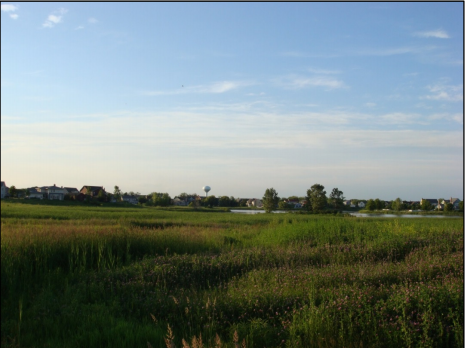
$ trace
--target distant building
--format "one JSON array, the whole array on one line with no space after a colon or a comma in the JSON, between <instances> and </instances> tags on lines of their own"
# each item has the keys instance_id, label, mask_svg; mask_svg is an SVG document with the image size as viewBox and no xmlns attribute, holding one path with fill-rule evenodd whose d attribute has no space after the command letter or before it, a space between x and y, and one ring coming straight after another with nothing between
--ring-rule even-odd
<instances>
[{"instance_id":1,"label":"distant building","mask_svg":"<svg viewBox=\"0 0 466 348\"><path fill-rule=\"evenodd\" d=\"M122 201L132 204L137 205L138 203L138 198L136 196L132 195L123 195L121 198Z\"/></svg>"},{"instance_id":2,"label":"distant building","mask_svg":"<svg viewBox=\"0 0 466 348\"><path fill-rule=\"evenodd\" d=\"M2 182L1 180L1 199L3 199L7 197L8 195L8 188L3 180Z\"/></svg>"}]
</instances>

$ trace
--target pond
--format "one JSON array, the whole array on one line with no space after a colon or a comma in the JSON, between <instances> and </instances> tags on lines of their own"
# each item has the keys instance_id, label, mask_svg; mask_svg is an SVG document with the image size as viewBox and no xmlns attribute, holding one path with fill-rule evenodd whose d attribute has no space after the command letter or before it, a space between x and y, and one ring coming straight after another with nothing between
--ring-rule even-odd
<instances>
[{"instance_id":1,"label":"pond","mask_svg":"<svg viewBox=\"0 0 466 348\"><path fill-rule=\"evenodd\" d=\"M463 216L428 215L416 214L370 214L366 213L348 212L342 212L347 213L351 215L356 217L381 218L463 218ZM232 208L231 213L248 214L256 214L265 213L265 210L233 210ZM272 213L287 213L287 211L277 210Z\"/></svg>"}]
</instances>

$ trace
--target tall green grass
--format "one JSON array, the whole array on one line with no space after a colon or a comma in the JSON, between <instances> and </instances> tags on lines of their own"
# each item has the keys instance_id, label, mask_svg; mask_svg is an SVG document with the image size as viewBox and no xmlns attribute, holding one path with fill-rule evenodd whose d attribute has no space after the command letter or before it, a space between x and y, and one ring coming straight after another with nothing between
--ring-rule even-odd
<instances>
[{"instance_id":1,"label":"tall green grass","mask_svg":"<svg viewBox=\"0 0 466 348\"><path fill-rule=\"evenodd\" d=\"M168 324L172 328L175 347L181 347L183 338L188 341L201 335L206 346L214 346L217 334L225 346L233 347L232 337L250 347L391 347L400 346L423 347L459 347L464 345L463 219L365 219L329 216L283 214L237 215L229 213L198 213L185 210L171 211L151 208L135 209L128 208L49 206L2 203L1 242L2 346L41 347L103 347L165 346Z\"/></svg>"}]
</instances>

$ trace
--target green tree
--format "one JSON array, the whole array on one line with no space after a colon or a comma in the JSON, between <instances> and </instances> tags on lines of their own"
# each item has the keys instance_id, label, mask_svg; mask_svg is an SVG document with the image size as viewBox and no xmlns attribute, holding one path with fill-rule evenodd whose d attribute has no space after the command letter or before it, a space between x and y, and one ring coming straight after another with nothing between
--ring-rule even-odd
<instances>
[{"instance_id":1,"label":"green tree","mask_svg":"<svg viewBox=\"0 0 466 348\"><path fill-rule=\"evenodd\" d=\"M18 191L14 185L13 185L9 187L9 191L8 192L10 197L16 197L16 196L18 192Z\"/></svg>"},{"instance_id":2,"label":"green tree","mask_svg":"<svg viewBox=\"0 0 466 348\"><path fill-rule=\"evenodd\" d=\"M377 199L374 200L375 204L375 209L380 210L385 208L385 202L377 198Z\"/></svg>"},{"instance_id":3,"label":"green tree","mask_svg":"<svg viewBox=\"0 0 466 348\"><path fill-rule=\"evenodd\" d=\"M396 211L398 211L402 210L403 206L402 200L399 197L395 199L392 203L392 204L391 208Z\"/></svg>"},{"instance_id":4,"label":"green tree","mask_svg":"<svg viewBox=\"0 0 466 348\"><path fill-rule=\"evenodd\" d=\"M121 191L118 186L115 185L114 187L114 191L113 193L114 197L117 202L121 201Z\"/></svg>"},{"instance_id":5,"label":"green tree","mask_svg":"<svg viewBox=\"0 0 466 348\"><path fill-rule=\"evenodd\" d=\"M451 203L446 203L444 206L444 211L447 212L453 211L453 204Z\"/></svg>"},{"instance_id":6,"label":"green tree","mask_svg":"<svg viewBox=\"0 0 466 348\"><path fill-rule=\"evenodd\" d=\"M358 206L359 200L355 199L352 199L351 202L351 204L355 206L356 208Z\"/></svg>"},{"instance_id":7,"label":"green tree","mask_svg":"<svg viewBox=\"0 0 466 348\"><path fill-rule=\"evenodd\" d=\"M373 199L369 199L366 203L365 207L366 209L371 211L375 210L376 206L375 201Z\"/></svg>"},{"instance_id":8,"label":"green tree","mask_svg":"<svg viewBox=\"0 0 466 348\"><path fill-rule=\"evenodd\" d=\"M432 210L432 204L426 199L424 199L421 204L421 209L425 211L428 211Z\"/></svg>"},{"instance_id":9,"label":"green tree","mask_svg":"<svg viewBox=\"0 0 466 348\"><path fill-rule=\"evenodd\" d=\"M324 191L324 186L319 184L314 184L311 188L307 190L307 195L308 209L311 210L315 211L322 210L325 208L327 200L326 193L325 189Z\"/></svg>"},{"instance_id":10,"label":"green tree","mask_svg":"<svg viewBox=\"0 0 466 348\"><path fill-rule=\"evenodd\" d=\"M104 202L106 199L105 195L103 191L104 190L99 190L97 197L97 198L100 202Z\"/></svg>"},{"instance_id":11,"label":"green tree","mask_svg":"<svg viewBox=\"0 0 466 348\"><path fill-rule=\"evenodd\" d=\"M204 204L206 207L213 208L213 206L214 206L218 205L218 201L214 194L210 196L206 197L204 200Z\"/></svg>"},{"instance_id":12,"label":"green tree","mask_svg":"<svg viewBox=\"0 0 466 348\"><path fill-rule=\"evenodd\" d=\"M338 189L339 188L334 188L331 193L329 197L329 199L331 203L335 210L336 209L340 208L343 206L343 202L345 198L343 195L343 192Z\"/></svg>"},{"instance_id":13,"label":"green tree","mask_svg":"<svg viewBox=\"0 0 466 348\"><path fill-rule=\"evenodd\" d=\"M263 206L266 213L271 213L274 208L278 205L279 199L278 195L275 189L273 188L267 188L265 192L262 200L263 202Z\"/></svg>"},{"instance_id":14,"label":"green tree","mask_svg":"<svg viewBox=\"0 0 466 348\"><path fill-rule=\"evenodd\" d=\"M461 212L464 211L464 201L460 201L458 206L458 210Z\"/></svg>"},{"instance_id":15,"label":"green tree","mask_svg":"<svg viewBox=\"0 0 466 348\"><path fill-rule=\"evenodd\" d=\"M218 206L219 205L221 207L229 207L230 205L230 198L227 196L223 196L219 198Z\"/></svg>"}]
</instances>

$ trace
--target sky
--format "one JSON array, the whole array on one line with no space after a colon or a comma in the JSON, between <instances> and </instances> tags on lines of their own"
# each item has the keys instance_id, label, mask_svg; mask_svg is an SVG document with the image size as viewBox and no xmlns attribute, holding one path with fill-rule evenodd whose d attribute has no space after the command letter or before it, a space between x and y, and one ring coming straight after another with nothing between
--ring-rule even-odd
<instances>
[{"instance_id":1,"label":"sky","mask_svg":"<svg viewBox=\"0 0 466 348\"><path fill-rule=\"evenodd\" d=\"M374 3L36 3L1 2L1 180L18 188L53 185L80 188L85 185L104 186L110 193L117 184L123 192L167 192L173 197L183 192L202 194L202 186L210 185L210 195L261 198L267 188L274 187L280 197L305 196L308 189L316 183L324 185L328 195L336 186L349 199L379 199L464 198L464 131L463 96L464 4L460 2Z\"/></svg>"}]
</instances>

